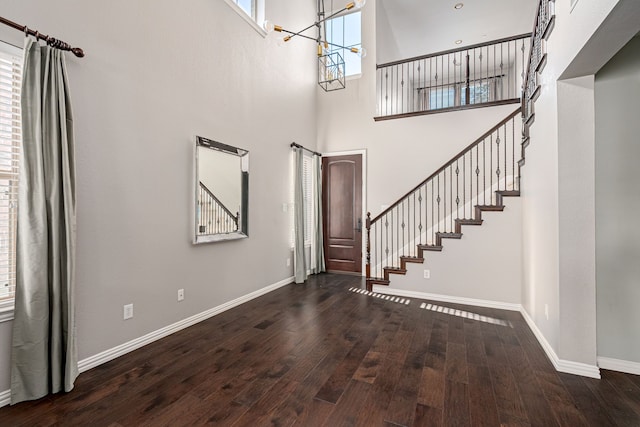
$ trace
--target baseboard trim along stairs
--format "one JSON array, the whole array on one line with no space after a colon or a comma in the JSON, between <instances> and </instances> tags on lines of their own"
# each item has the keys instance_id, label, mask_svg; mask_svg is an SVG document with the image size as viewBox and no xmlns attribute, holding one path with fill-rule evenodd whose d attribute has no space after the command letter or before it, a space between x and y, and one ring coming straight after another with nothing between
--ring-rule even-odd
<instances>
[{"instance_id":1,"label":"baseboard trim along stairs","mask_svg":"<svg viewBox=\"0 0 640 427\"><path fill-rule=\"evenodd\" d=\"M598 366L560 359L528 313L521 304L460 297L395 289L384 286L375 286L372 291L379 294L384 294L456 304L458 304L520 312L556 370L560 372L600 379L600 368L609 369L632 374L640 374L640 364L636 363L604 358L598 358Z\"/></svg>"}]
</instances>

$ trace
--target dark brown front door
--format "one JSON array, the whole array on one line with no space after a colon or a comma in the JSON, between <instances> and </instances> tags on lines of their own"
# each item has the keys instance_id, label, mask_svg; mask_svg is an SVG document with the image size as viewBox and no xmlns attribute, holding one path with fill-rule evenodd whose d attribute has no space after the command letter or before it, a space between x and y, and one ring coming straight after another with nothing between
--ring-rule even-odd
<instances>
[{"instance_id":1,"label":"dark brown front door","mask_svg":"<svg viewBox=\"0 0 640 427\"><path fill-rule=\"evenodd\" d=\"M362 265L362 155L352 155L323 157L322 169L323 179L323 209L324 243L326 267L328 271L334 271L362 273Z\"/></svg>"}]
</instances>

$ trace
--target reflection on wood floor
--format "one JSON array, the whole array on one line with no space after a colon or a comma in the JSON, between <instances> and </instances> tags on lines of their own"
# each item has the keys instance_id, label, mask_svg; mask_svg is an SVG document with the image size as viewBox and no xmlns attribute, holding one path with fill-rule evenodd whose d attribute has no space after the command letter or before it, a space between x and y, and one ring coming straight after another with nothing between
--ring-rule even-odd
<instances>
[{"instance_id":1,"label":"reflection on wood floor","mask_svg":"<svg viewBox=\"0 0 640 427\"><path fill-rule=\"evenodd\" d=\"M640 377L603 370L603 380L590 379L556 372L519 313L413 299L407 305L349 290L365 286L359 277L326 274L310 278L305 285L289 285L81 374L72 392L0 409L0 426L72 425L111 426L165 425L312 426L447 425L640 426Z\"/></svg>"}]
</instances>

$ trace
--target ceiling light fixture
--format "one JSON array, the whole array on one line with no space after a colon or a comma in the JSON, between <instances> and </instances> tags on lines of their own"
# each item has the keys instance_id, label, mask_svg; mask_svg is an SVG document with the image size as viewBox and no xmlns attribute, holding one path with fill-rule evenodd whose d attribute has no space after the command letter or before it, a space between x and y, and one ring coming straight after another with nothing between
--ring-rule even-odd
<instances>
[{"instance_id":1,"label":"ceiling light fixture","mask_svg":"<svg viewBox=\"0 0 640 427\"><path fill-rule=\"evenodd\" d=\"M455 41L455 44L458 45L462 43L462 41L463 40L459 39Z\"/></svg>"},{"instance_id":2,"label":"ceiling light fixture","mask_svg":"<svg viewBox=\"0 0 640 427\"><path fill-rule=\"evenodd\" d=\"M285 33L286 35L278 40L278 45L284 45L296 36L315 41L317 44L317 54L319 62L319 69L318 84L326 91L328 91L345 88L345 65L344 60L338 51L330 51L329 46L335 48L350 52L355 54L362 58L366 56L366 49L359 47L347 47L332 43L327 41L325 23L326 21L354 8L361 9L365 4L367 0L355 0L350 2L343 8L325 17L324 8L324 1L318 1L318 20L312 24L297 32L290 31L269 21L263 22L263 27L267 33L276 32ZM318 34L315 38L302 33L315 27L318 29Z\"/></svg>"},{"instance_id":3,"label":"ceiling light fixture","mask_svg":"<svg viewBox=\"0 0 640 427\"><path fill-rule=\"evenodd\" d=\"M454 9L458 10L459 9L460 9L465 5L462 3L458 3L454 5Z\"/></svg>"}]
</instances>

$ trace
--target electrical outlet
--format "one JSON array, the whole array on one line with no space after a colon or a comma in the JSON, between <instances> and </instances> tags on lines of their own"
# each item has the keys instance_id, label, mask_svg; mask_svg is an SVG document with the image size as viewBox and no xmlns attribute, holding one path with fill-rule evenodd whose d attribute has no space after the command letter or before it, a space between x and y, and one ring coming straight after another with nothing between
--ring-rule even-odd
<instances>
[{"instance_id":1,"label":"electrical outlet","mask_svg":"<svg viewBox=\"0 0 640 427\"><path fill-rule=\"evenodd\" d=\"M178 292L178 301L183 301L184 299L184 289L179 289Z\"/></svg>"},{"instance_id":2,"label":"electrical outlet","mask_svg":"<svg viewBox=\"0 0 640 427\"><path fill-rule=\"evenodd\" d=\"M544 308L544 312L545 314L546 320L549 320L549 309L548 304L545 304Z\"/></svg>"},{"instance_id":3,"label":"electrical outlet","mask_svg":"<svg viewBox=\"0 0 640 427\"><path fill-rule=\"evenodd\" d=\"M424 270L424 279L430 279L430 270Z\"/></svg>"},{"instance_id":4,"label":"electrical outlet","mask_svg":"<svg viewBox=\"0 0 640 427\"><path fill-rule=\"evenodd\" d=\"M129 319L133 317L133 304L128 304L123 306L123 319L125 320Z\"/></svg>"},{"instance_id":5,"label":"electrical outlet","mask_svg":"<svg viewBox=\"0 0 640 427\"><path fill-rule=\"evenodd\" d=\"M291 263L291 259L289 258L287 258L286 261L286 266L289 267Z\"/></svg>"}]
</instances>

